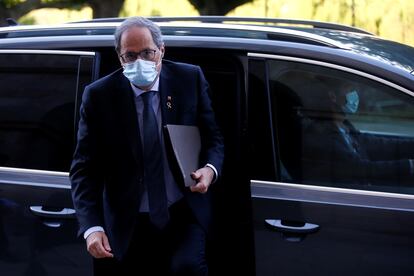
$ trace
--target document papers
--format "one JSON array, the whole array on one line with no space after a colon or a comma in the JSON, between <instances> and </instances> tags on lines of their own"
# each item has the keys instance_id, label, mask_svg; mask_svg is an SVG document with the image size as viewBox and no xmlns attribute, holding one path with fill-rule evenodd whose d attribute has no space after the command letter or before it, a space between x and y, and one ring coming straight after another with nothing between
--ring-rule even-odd
<instances>
[{"instance_id":1,"label":"document papers","mask_svg":"<svg viewBox=\"0 0 414 276\"><path fill-rule=\"evenodd\" d=\"M165 127L167 134L169 140L182 177L184 181L185 186L188 187L196 184L196 182L191 177L191 173L195 171L199 168L199 157L201 148L201 144L200 135L198 127L194 126L180 125L166 125Z\"/></svg>"}]
</instances>

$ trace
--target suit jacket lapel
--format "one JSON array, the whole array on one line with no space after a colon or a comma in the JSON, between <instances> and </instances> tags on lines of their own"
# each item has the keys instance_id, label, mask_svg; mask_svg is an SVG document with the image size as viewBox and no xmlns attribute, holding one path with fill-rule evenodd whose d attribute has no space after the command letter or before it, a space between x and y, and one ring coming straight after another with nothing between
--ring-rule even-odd
<instances>
[{"instance_id":1,"label":"suit jacket lapel","mask_svg":"<svg viewBox=\"0 0 414 276\"><path fill-rule=\"evenodd\" d=\"M173 86L172 75L167 66L163 65L160 77L159 92L160 90L160 101L162 117L162 125L171 124L175 124L177 120L177 102L174 101L177 99L174 87Z\"/></svg>"},{"instance_id":2,"label":"suit jacket lapel","mask_svg":"<svg viewBox=\"0 0 414 276\"><path fill-rule=\"evenodd\" d=\"M119 122L124 133L121 134L128 139L126 140L131 147L131 151L137 163L140 164L142 159L142 151L140 134L139 130L137 114L135 102L134 94L130 85L129 81L121 74L120 76L119 85L114 93L114 102L118 104L116 104L116 110L119 115Z\"/></svg>"},{"instance_id":3,"label":"suit jacket lapel","mask_svg":"<svg viewBox=\"0 0 414 276\"><path fill-rule=\"evenodd\" d=\"M142 155L142 148L137 116L134 94L128 80L120 72L119 77L119 85L114 93L113 99L116 106L117 114L119 114L119 121L124 132L123 135L127 136L127 143L131 146L131 150L137 163L141 165ZM173 86L172 75L167 66L163 66L160 76L160 83L159 88L162 119L162 125L171 124L176 124L177 118L177 107L175 102L176 96L175 90Z\"/></svg>"}]
</instances>

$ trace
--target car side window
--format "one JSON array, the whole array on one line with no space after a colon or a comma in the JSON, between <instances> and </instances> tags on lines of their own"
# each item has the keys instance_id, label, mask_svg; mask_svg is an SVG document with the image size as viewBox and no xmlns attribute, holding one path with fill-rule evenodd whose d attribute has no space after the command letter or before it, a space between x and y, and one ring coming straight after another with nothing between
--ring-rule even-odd
<instances>
[{"instance_id":1,"label":"car side window","mask_svg":"<svg viewBox=\"0 0 414 276\"><path fill-rule=\"evenodd\" d=\"M280 180L288 182L340 187L396 192L413 193L414 181L414 98L407 93L379 82L350 73L326 67L302 63L272 60L268 61L269 87L272 107L273 127L279 155L279 166L285 167L289 174L288 178Z\"/></svg>"},{"instance_id":2,"label":"car side window","mask_svg":"<svg viewBox=\"0 0 414 276\"><path fill-rule=\"evenodd\" d=\"M81 67L81 57L74 55L23 53L0 53L0 166L55 171L68 171L70 165L74 143L74 124L76 91L80 82L85 82L91 76L90 65Z\"/></svg>"},{"instance_id":3,"label":"car side window","mask_svg":"<svg viewBox=\"0 0 414 276\"><path fill-rule=\"evenodd\" d=\"M270 117L269 98L267 79L266 65L263 60L251 59L249 63L248 100L248 109L249 143L248 154L250 179L258 180L275 181L278 174L286 175L282 171L277 169L275 165L274 141L274 137L272 134L272 118Z\"/></svg>"}]
</instances>

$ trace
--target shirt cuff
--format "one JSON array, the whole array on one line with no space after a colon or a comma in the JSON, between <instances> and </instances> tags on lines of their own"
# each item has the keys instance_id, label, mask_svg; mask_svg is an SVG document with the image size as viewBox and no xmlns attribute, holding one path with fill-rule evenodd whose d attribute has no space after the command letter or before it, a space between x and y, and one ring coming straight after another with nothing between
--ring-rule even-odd
<instances>
[{"instance_id":1,"label":"shirt cuff","mask_svg":"<svg viewBox=\"0 0 414 276\"><path fill-rule=\"evenodd\" d=\"M91 234L95 232L104 232L104 231L103 227L99 226L93 226L95 227L91 227L84 232L84 236L83 234L84 239L88 239L86 238Z\"/></svg>"},{"instance_id":2,"label":"shirt cuff","mask_svg":"<svg viewBox=\"0 0 414 276\"><path fill-rule=\"evenodd\" d=\"M212 183L215 183L218 178L218 172L216 168L214 167L215 166L209 163L208 163L204 166L209 167L213 170L214 174L214 178Z\"/></svg>"}]
</instances>

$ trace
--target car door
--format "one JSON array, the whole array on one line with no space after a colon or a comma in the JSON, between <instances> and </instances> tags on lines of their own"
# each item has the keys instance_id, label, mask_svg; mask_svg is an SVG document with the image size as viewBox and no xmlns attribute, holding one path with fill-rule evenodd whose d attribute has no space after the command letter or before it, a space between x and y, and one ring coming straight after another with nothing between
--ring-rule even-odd
<instances>
[{"instance_id":1,"label":"car door","mask_svg":"<svg viewBox=\"0 0 414 276\"><path fill-rule=\"evenodd\" d=\"M75 111L79 101L76 97L78 91L82 91L85 85L91 82L94 77L96 57L94 52L27 50L0 50L0 218L0 270L2 275L91 275L91 260L87 255L83 239L77 238L77 224L71 198L68 174L75 138Z\"/></svg>"},{"instance_id":2,"label":"car door","mask_svg":"<svg viewBox=\"0 0 414 276\"><path fill-rule=\"evenodd\" d=\"M250 54L249 69L249 125L251 140L250 160L253 160L251 182L255 243L256 275L414 275L414 265L412 261L414 243L414 184L412 159L414 151L414 103L413 92L373 75L332 64L306 59L256 54ZM344 109L345 104L352 101L348 97L354 90L358 96L358 107L355 113ZM355 142L347 142L347 135L351 136Z\"/></svg>"}]
</instances>

